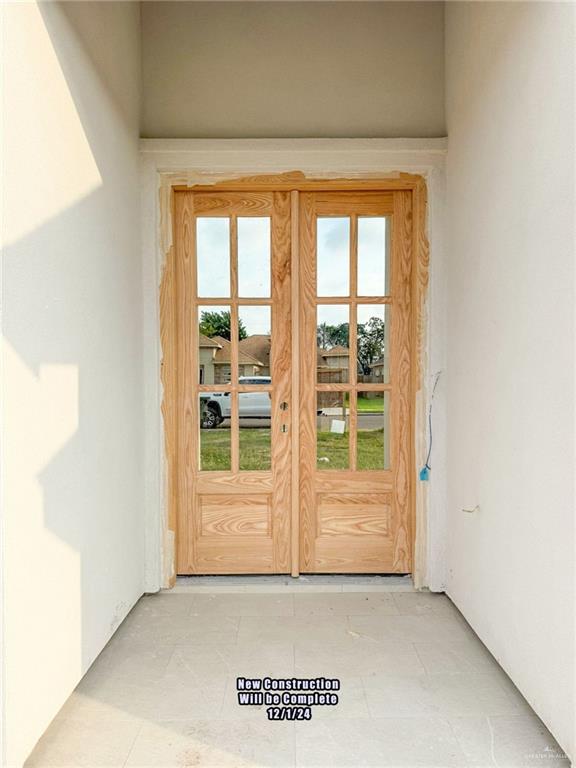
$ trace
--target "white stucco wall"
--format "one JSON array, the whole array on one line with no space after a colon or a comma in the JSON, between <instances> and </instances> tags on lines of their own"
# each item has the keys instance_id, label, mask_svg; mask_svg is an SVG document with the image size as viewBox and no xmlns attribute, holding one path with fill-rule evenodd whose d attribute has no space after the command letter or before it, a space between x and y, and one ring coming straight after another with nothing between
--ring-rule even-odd
<instances>
[{"instance_id":1,"label":"white stucco wall","mask_svg":"<svg viewBox=\"0 0 576 768\"><path fill-rule=\"evenodd\" d=\"M447 3L446 50L448 149L447 171L448 379L448 593L566 751L574 756L574 590L574 210L574 5L569 3ZM461 509L479 507L472 515Z\"/></svg>"},{"instance_id":2,"label":"white stucco wall","mask_svg":"<svg viewBox=\"0 0 576 768\"><path fill-rule=\"evenodd\" d=\"M139 240L138 122L139 116L139 5L135 3L21 3L2 6L3 123L3 444L2 485L4 551L3 724L5 764L18 767L142 591L143 567L142 395L141 390L141 278Z\"/></svg>"}]
</instances>

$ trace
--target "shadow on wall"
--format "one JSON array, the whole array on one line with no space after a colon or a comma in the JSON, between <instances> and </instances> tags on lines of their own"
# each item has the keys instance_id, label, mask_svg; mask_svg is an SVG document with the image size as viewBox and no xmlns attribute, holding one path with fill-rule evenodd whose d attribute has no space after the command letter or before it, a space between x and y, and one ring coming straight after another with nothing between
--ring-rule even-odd
<instances>
[{"instance_id":1,"label":"shadow on wall","mask_svg":"<svg viewBox=\"0 0 576 768\"><path fill-rule=\"evenodd\" d=\"M10 618L5 629L7 728L13 740L7 747L13 764L26 754L142 591L143 510L142 485L141 275L139 242L138 115L138 4L26 4L5 9L4 125L5 170L3 284L4 381L6 426L5 456L6 608ZM89 57L83 47L90 36Z\"/></svg>"}]
</instances>

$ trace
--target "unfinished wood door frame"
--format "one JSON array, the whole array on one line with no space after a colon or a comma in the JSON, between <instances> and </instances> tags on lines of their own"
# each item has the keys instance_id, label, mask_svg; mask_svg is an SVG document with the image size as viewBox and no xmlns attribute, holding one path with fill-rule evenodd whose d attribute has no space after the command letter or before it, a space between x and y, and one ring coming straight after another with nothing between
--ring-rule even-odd
<instances>
[{"instance_id":1,"label":"unfinished wood door frame","mask_svg":"<svg viewBox=\"0 0 576 768\"><path fill-rule=\"evenodd\" d=\"M410 332L412 355L410 394L409 528L407 545L410 553L410 561L414 566L417 525L414 487L416 482L415 429L416 394L422 385L422 359L424 355L424 303L428 279L429 250L426 229L427 188L424 178L417 174L400 174L385 177L321 179L310 177L299 171L285 173L233 178L208 184L180 184L177 178L172 178L167 188L172 211L174 203L174 191L178 189L232 192L289 191L293 211L297 210L299 193L306 191L404 191L410 196L412 265L410 280L412 307ZM179 502L177 452L178 435L176 371L177 357L174 302L175 298L174 282L176 269L174 248L170 247L167 253L160 294L160 332L163 354L161 372L164 394L162 403L167 467L167 487L168 528L174 535L176 552L181 551L177 541L182 537L183 524L178 513ZM298 486L297 466L293 457L291 533L292 576L298 575L299 528L298 523L298 495L294 492ZM292 216L292 270L298 272L297 217ZM297 356L293 356L293 387L297 376ZM297 313L293 312L292 331L298 331ZM295 283L294 279L292 291L293 302L297 297ZM298 412L293 408L293 426ZM292 393L297 403L297 390Z\"/></svg>"}]
</instances>

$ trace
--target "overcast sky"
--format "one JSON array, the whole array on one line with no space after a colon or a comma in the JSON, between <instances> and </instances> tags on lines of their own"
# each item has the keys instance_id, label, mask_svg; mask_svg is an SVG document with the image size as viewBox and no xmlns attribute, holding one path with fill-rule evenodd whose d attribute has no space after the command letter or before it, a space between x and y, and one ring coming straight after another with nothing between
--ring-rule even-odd
<instances>
[{"instance_id":1,"label":"overcast sky","mask_svg":"<svg viewBox=\"0 0 576 768\"><path fill-rule=\"evenodd\" d=\"M198 217L197 225L198 295L207 297L230 296L230 223L227 217ZM270 217L238 217L238 263L239 297L270 297ZM349 261L350 221L348 217L321 217L317 223L317 271L319 296L345 296L349 294ZM360 217L358 221L358 295L385 295L386 234L387 219L383 217ZM249 334L269 333L270 329L270 309L266 307L241 307L241 317ZM340 305L318 306L318 322L332 325L348 322L348 308ZM365 323L372 315L384 319L384 307L364 305L358 307L358 323Z\"/></svg>"}]
</instances>

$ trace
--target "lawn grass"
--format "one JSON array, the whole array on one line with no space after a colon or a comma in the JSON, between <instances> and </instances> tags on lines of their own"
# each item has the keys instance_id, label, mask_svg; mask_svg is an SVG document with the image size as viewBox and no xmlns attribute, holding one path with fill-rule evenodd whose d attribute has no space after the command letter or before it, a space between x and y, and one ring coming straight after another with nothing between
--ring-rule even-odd
<instances>
[{"instance_id":1,"label":"lawn grass","mask_svg":"<svg viewBox=\"0 0 576 768\"><path fill-rule=\"evenodd\" d=\"M271 466L270 461L270 429L240 429L239 450L240 470L246 471L251 470L269 470ZM230 450L231 432L229 428L209 430L201 430L201 469L211 471L229 471L231 467Z\"/></svg>"},{"instance_id":2,"label":"lawn grass","mask_svg":"<svg viewBox=\"0 0 576 768\"><path fill-rule=\"evenodd\" d=\"M317 469L349 469L348 433L341 435L328 432L318 432L317 439ZM366 470L383 469L384 453L384 429L375 430L358 430L357 435L357 470Z\"/></svg>"},{"instance_id":3,"label":"lawn grass","mask_svg":"<svg viewBox=\"0 0 576 768\"><path fill-rule=\"evenodd\" d=\"M239 458L240 470L271 470L271 429L241 429L239 437Z\"/></svg>"},{"instance_id":4,"label":"lawn grass","mask_svg":"<svg viewBox=\"0 0 576 768\"><path fill-rule=\"evenodd\" d=\"M239 450L241 470L270 470L270 429L241 429ZM216 429L212 430L201 430L201 469L211 471L230 471L230 429ZM317 443L318 469L349 469L349 438L348 433L341 435L328 432L318 432ZM362 470L383 469L384 445L384 433L382 428L377 430L360 430L357 434L357 469ZM329 461L320 461L321 457Z\"/></svg>"},{"instance_id":5,"label":"lawn grass","mask_svg":"<svg viewBox=\"0 0 576 768\"><path fill-rule=\"evenodd\" d=\"M317 468L322 470L335 469L344 469L349 467L349 438L348 433L340 434L318 431L317 436Z\"/></svg>"},{"instance_id":6,"label":"lawn grass","mask_svg":"<svg viewBox=\"0 0 576 768\"><path fill-rule=\"evenodd\" d=\"M230 429L200 429L200 466L201 470L215 471L229 471L231 467L230 447L231 441L231 433Z\"/></svg>"},{"instance_id":7,"label":"lawn grass","mask_svg":"<svg viewBox=\"0 0 576 768\"><path fill-rule=\"evenodd\" d=\"M366 430L358 431L357 436L357 469L364 470L380 470L384 469L384 459L385 455L384 444L384 428L374 430Z\"/></svg>"},{"instance_id":8,"label":"lawn grass","mask_svg":"<svg viewBox=\"0 0 576 768\"><path fill-rule=\"evenodd\" d=\"M384 408L384 397L367 398L362 396L357 396L357 412L383 412ZM345 404L348 409L349 407L349 399L347 394L345 397Z\"/></svg>"}]
</instances>

